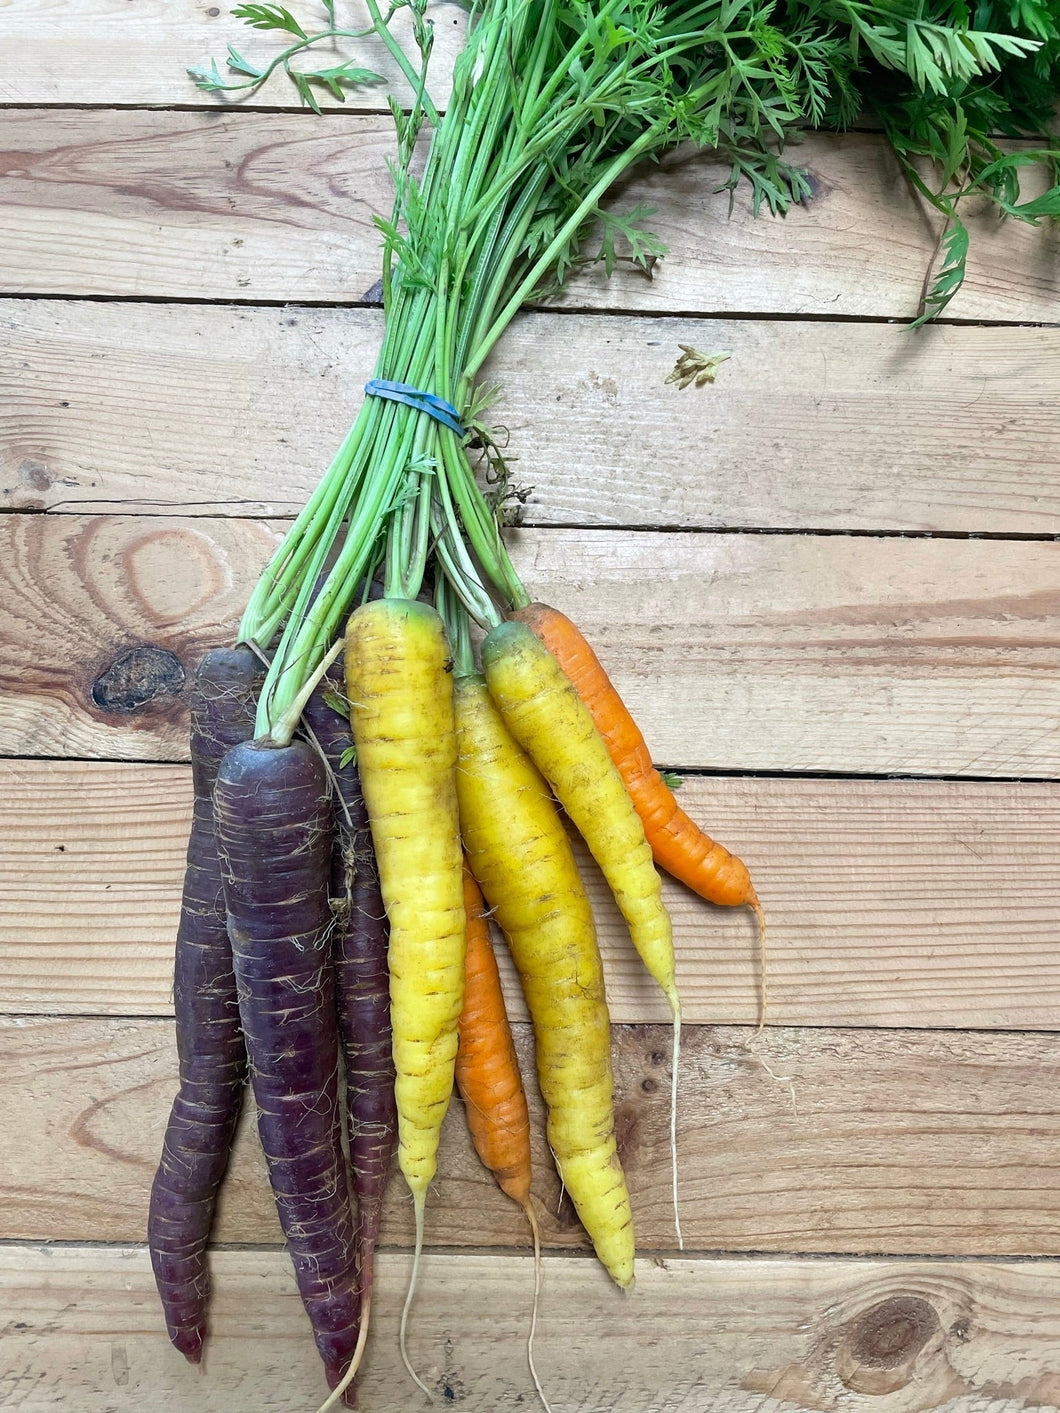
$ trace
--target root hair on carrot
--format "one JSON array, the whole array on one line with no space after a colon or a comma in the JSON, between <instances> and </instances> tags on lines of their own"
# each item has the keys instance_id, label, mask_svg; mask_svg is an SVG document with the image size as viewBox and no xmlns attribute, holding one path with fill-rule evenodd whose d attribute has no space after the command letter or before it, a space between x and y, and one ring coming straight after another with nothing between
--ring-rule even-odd
<instances>
[{"instance_id":1,"label":"root hair on carrot","mask_svg":"<svg viewBox=\"0 0 1060 1413\"><path fill-rule=\"evenodd\" d=\"M415 1230L415 1247L407 1291L401 1315L399 1330L399 1347L403 1363L412 1380L422 1391L429 1403L434 1401L431 1392L413 1368L407 1352L407 1324L417 1284L419 1263L423 1245L425 1196L421 1190L414 1194Z\"/></svg>"},{"instance_id":2,"label":"root hair on carrot","mask_svg":"<svg viewBox=\"0 0 1060 1413\"><path fill-rule=\"evenodd\" d=\"M757 923L757 954L759 969L759 982L758 991L759 1013L756 1033L761 1034L765 1027L768 1005L767 957L766 948L766 920L763 908L754 889L750 887L746 902L753 914Z\"/></svg>"},{"instance_id":3,"label":"root hair on carrot","mask_svg":"<svg viewBox=\"0 0 1060 1413\"><path fill-rule=\"evenodd\" d=\"M684 1242L680 1219L678 1183L677 1134L677 1106L681 1037L681 1009L675 991L671 1002L672 1008L672 1067L670 1109L670 1145L672 1180L672 1199L675 1231L679 1250L684 1251Z\"/></svg>"},{"instance_id":4,"label":"root hair on carrot","mask_svg":"<svg viewBox=\"0 0 1060 1413\"><path fill-rule=\"evenodd\" d=\"M360 1323L357 1342L347 1371L326 1400L318 1409L316 1413L326 1413L338 1404L356 1376L362 1361L367 1341L371 1307L371 1295L366 1293L360 1311Z\"/></svg>"},{"instance_id":5,"label":"root hair on carrot","mask_svg":"<svg viewBox=\"0 0 1060 1413\"><path fill-rule=\"evenodd\" d=\"M534 1276L534 1287L530 1327L527 1340L527 1362L531 1377L545 1413L553 1413L545 1394L536 1369L534 1358L534 1345L539 1307L542 1272L540 1229L530 1201L523 1207L531 1229L533 1242Z\"/></svg>"}]
</instances>

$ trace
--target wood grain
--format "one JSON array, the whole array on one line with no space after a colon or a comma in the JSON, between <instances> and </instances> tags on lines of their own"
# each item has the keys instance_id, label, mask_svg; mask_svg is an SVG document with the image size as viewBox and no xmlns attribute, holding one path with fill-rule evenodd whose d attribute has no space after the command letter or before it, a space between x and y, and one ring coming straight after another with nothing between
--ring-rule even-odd
<instances>
[{"instance_id":1,"label":"wood grain","mask_svg":"<svg viewBox=\"0 0 1060 1413\"><path fill-rule=\"evenodd\" d=\"M6 150L0 160L0 286L3 292L208 298L358 300L379 276L382 238L372 217L389 209L393 197L385 164L394 149L390 119L379 117L338 118L306 124L296 115L227 112L103 111L51 112L11 110L2 115Z\"/></svg>"},{"instance_id":2,"label":"wood grain","mask_svg":"<svg viewBox=\"0 0 1060 1413\"><path fill-rule=\"evenodd\" d=\"M389 121L378 116L239 112L59 111L11 108L3 113L5 148L0 166L0 295L28 293L257 300L357 301L378 278L380 240L371 216L389 210L391 197L383 158L392 149ZM754 218L742 193L730 217L728 195L714 190L727 171L705 155L682 155L665 170L634 176L611 199L625 210L643 202L658 209L651 223L670 251L652 280L627 270L608 282L597 265L574 278L563 301L569 306L662 312L912 317L938 236L936 220L912 197L883 139L868 134L809 136L798 153L810 173L814 195L782 219ZM975 217L968 283L948 311L955 317L1023 322L1055 320L1059 233L1015 223L1001 225L986 211Z\"/></svg>"},{"instance_id":3,"label":"wood grain","mask_svg":"<svg viewBox=\"0 0 1060 1413\"><path fill-rule=\"evenodd\" d=\"M516 483L533 486L523 512L527 524L1054 533L1060 530L1060 436L1051 394L1060 375L1060 330L939 326L912 335L890 325L650 318L536 314L517 320L485 374L503 390L490 418L507 430ZM0 304L0 504L11 509L293 515L309 495L359 406L382 334L378 310L293 307L272 309L11 300ZM680 343L733 350L714 387L681 392L664 384Z\"/></svg>"},{"instance_id":4,"label":"wood grain","mask_svg":"<svg viewBox=\"0 0 1060 1413\"><path fill-rule=\"evenodd\" d=\"M680 792L687 809L743 855L751 867L769 917L769 1017L776 1024L1054 1029L1060 1006L1060 897L1060 786L1023 784L689 778ZM186 767L49 761L0 761L0 854L7 862L0 890L0 1012L170 1015L172 956L190 808L190 776ZM693 1022L753 1022L756 1018L758 979L753 926L745 911L713 908L667 880L686 1018ZM604 955L612 1015L622 1022L664 1021L668 1011L630 950L626 930L597 871L579 845L579 861L593 899ZM513 1013L524 1015L510 969L505 967Z\"/></svg>"},{"instance_id":5,"label":"wood grain","mask_svg":"<svg viewBox=\"0 0 1060 1413\"><path fill-rule=\"evenodd\" d=\"M0 636L4 648L0 684L3 719L0 749L16 754L43 751L63 755L183 756L187 750L186 681L207 646L233 638L246 601L248 582L264 565L278 540L278 532L259 522L107 517L91 519L5 516L0 526L7 561L0 573L5 610Z\"/></svg>"},{"instance_id":6,"label":"wood grain","mask_svg":"<svg viewBox=\"0 0 1060 1413\"><path fill-rule=\"evenodd\" d=\"M185 69L216 57L223 72L226 46L231 42L248 57L265 62L284 46L278 36L251 30L232 16L230 4L213 5L194 0L138 0L134 8L115 0L21 0L0 16L0 37L7 52L19 58L0 74L0 104L120 106L127 104L214 108L237 101L208 95L195 88ZM450 0L430 0L425 11L434 28L430 90L442 102L449 91L453 59L464 41L467 14ZM404 102L411 92L382 43L370 38L343 42L342 53L388 78L389 88L374 86L348 92L345 109L384 111L387 91ZM238 99L240 107L301 107L291 82L281 76L273 78L255 97ZM342 27L354 30L368 26L368 12L361 0L344 0L337 13ZM414 50L407 14L398 13L392 31L412 54ZM311 5L295 8L306 26L323 29L323 8ZM333 108L337 104L325 91L318 95L322 108Z\"/></svg>"},{"instance_id":7,"label":"wood grain","mask_svg":"<svg viewBox=\"0 0 1060 1413\"><path fill-rule=\"evenodd\" d=\"M979 1255L1060 1255L1054 1200L1060 1167L1060 1048L1054 1036L776 1029L766 1032L689 1027L685 1037L678 1121L684 1239L688 1250ZM0 1129L6 1153L0 1238L75 1241L91 1230L98 1241L127 1242L142 1239L149 1189L175 1084L175 1052L170 1023L158 1020L0 1019L0 1047L7 1094ZM616 1124L641 1251L675 1250L668 1156L669 1035L667 1026L618 1026L613 1030ZM522 1213L499 1192L473 1152L457 1100L447 1118L428 1214L428 1242L436 1245L525 1247L529 1239ZM241 1128L215 1235L220 1242L270 1243L282 1241L252 1122ZM546 1247L582 1245L581 1227L560 1190L543 1138L543 1110L534 1085L530 1026L518 1025L518 1048L532 1103L535 1183ZM410 1246L413 1222L400 1175L388 1193L382 1241Z\"/></svg>"},{"instance_id":8,"label":"wood grain","mask_svg":"<svg viewBox=\"0 0 1060 1413\"><path fill-rule=\"evenodd\" d=\"M513 556L530 589L572 615L597 649L662 764L692 769L1044 776L1060 775L1060 543L831 536L528 530L512 535ZM0 749L8 754L180 758L185 752L182 681L207 643L230 639L249 588L266 560L275 531L262 522L197 518L7 515L0 524L0 587L6 611L0 627Z\"/></svg>"},{"instance_id":9,"label":"wood grain","mask_svg":"<svg viewBox=\"0 0 1060 1413\"><path fill-rule=\"evenodd\" d=\"M1060 1269L1056 1262L1008 1263L850 1260L688 1259L641 1263L635 1294L623 1302L592 1262L574 1257L548 1257L536 1344L537 1366L554 1407L568 1413L759 1413L776 1408L833 1413L924 1413L937 1408L952 1413L1011 1413L1060 1407ZM42 1413L75 1400L82 1413L115 1413L161 1397L185 1413L226 1413L234 1406L300 1413L324 1394L323 1381L283 1253L226 1251L214 1254L213 1332L205 1368L195 1371L167 1346L145 1252L131 1249L13 1247L0 1252L0 1300L10 1313L4 1336L9 1352L1 1386L7 1407L20 1413ZM477 1413L527 1408L534 1398L524 1360L530 1264L509 1254L427 1256L410 1337L411 1355L438 1398ZM402 1413L413 1397L397 1356L396 1323L408 1269L407 1257L382 1253L371 1337L361 1385L361 1406L376 1413Z\"/></svg>"}]
</instances>

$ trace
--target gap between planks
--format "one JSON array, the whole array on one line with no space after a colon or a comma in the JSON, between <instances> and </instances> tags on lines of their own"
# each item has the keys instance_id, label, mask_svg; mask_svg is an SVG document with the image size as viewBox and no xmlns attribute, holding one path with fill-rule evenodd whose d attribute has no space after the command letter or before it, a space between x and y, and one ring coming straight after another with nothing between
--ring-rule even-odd
<instances>
[{"instance_id":1,"label":"gap between planks","mask_svg":"<svg viewBox=\"0 0 1060 1413\"><path fill-rule=\"evenodd\" d=\"M341 300L223 296L199 296L192 294L155 295L140 293L100 293L13 291L0 294L0 300L38 301L87 305L206 307L239 310L258 308L288 310L383 309L382 300L374 294L378 280L361 296ZM760 322L809 326L832 325L884 326L898 330L912 329L915 315L864 314L725 308L690 307L638 311L655 320L715 320L721 322ZM1060 329L1060 321L1041 318L961 316L948 313L937 316L929 323L931 328L1026 329ZM521 308L524 313L551 313L558 317L607 318L623 312L621 308L605 308L569 299L560 304L530 300ZM131 111L155 111L151 107ZM167 111L196 111L176 108Z\"/></svg>"}]
</instances>

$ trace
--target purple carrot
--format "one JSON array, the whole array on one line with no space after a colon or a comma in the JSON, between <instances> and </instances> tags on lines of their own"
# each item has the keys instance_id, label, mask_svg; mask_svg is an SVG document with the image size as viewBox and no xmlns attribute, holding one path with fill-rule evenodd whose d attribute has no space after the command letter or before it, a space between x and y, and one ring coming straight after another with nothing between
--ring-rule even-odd
<instances>
[{"instance_id":1,"label":"purple carrot","mask_svg":"<svg viewBox=\"0 0 1060 1413\"><path fill-rule=\"evenodd\" d=\"M215 815L239 1004L258 1113L258 1127L281 1224L294 1265L297 1283L332 1388L339 1382L354 1353L358 1331L356 1255L351 1208L342 1152L338 1089L339 1047L330 949L333 923L328 894L333 838L329 784L321 759L306 741L279 748L248 743L231 750L221 764L214 795Z\"/></svg>"},{"instance_id":2,"label":"purple carrot","mask_svg":"<svg viewBox=\"0 0 1060 1413\"><path fill-rule=\"evenodd\" d=\"M224 1174L240 1109L246 1070L245 1049L240 1025L213 820L212 793L221 759L232 746L253 736L255 700L264 672L249 647L209 651L199 667L191 700L192 821L176 947L174 992L180 1084L170 1112L160 1163L152 1187L148 1219L148 1245L171 1341L190 1362L199 1363L206 1331L205 1310L208 1293L206 1249L213 1218L217 1190Z\"/></svg>"},{"instance_id":3,"label":"purple carrot","mask_svg":"<svg viewBox=\"0 0 1060 1413\"><path fill-rule=\"evenodd\" d=\"M307 704L304 718L329 763L337 790L336 809L338 844L333 862L332 893L339 921L334 941L339 1026L345 1061L349 1147L357 1209L357 1235L363 1319L370 1299L383 1200L396 1143L397 1129L387 953L389 929L380 889L367 812L356 766L350 755L352 740L348 718L328 703L330 693L342 694L341 684L326 678Z\"/></svg>"}]
</instances>

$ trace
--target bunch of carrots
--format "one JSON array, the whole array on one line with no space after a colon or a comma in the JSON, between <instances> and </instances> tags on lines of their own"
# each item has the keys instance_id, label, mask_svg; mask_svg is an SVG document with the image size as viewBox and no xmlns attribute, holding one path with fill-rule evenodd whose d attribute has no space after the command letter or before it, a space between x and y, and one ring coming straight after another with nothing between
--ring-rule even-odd
<instances>
[{"instance_id":1,"label":"bunch of carrots","mask_svg":"<svg viewBox=\"0 0 1060 1413\"><path fill-rule=\"evenodd\" d=\"M712 901L759 907L745 867L687 819L651 762L639 733L595 657L568 618L542 605L527 605L491 629L482 645L483 673L475 670L467 618L439 579L436 601L371 595L351 615L345 638L345 684L327 677L303 709L303 734L283 747L253 738L253 703L264 673L249 646L209 653L199 671L193 703L194 815L178 947L176 995L181 1078L152 1195L149 1239L171 1339L194 1362L205 1338L206 1244L249 1063L262 1145L300 1290L335 1397L343 1396L359 1364L368 1328L375 1243L393 1150L415 1201L417 1258L441 1127L455 1082L463 1095L474 1146L503 1189L524 1209L540 1249L530 1190L530 1124L486 919L493 915L513 956L534 1025L538 1078L548 1113L548 1139L560 1176L604 1266L622 1288L634 1284L634 1242L629 1196L615 1145L608 1016L594 922L558 806L582 833L615 893L639 952L674 1009L674 1100L680 1014L670 929L651 852ZM353 1201L348 1190L339 1099L340 1052L345 1072L346 1123Z\"/></svg>"},{"instance_id":2,"label":"bunch of carrots","mask_svg":"<svg viewBox=\"0 0 1060 1413\"><path fill-rule=\"evenodd\" d=\"M671 930L656 864L717 904L762 910L745 866L683 814L594 653L567 617L531 599L504 548L508 469L488 427L481 369L513 316L591 258L649 267L662 251L636 214L618 217L601 203L629 168L688 140L723 153L760 202L781 211L804 190L782 144L801 125L841 126L857 113L862 89L909 170L922 152L939 162L939 187L919 186L960 233L959 200L975 189L1026 221L1060 210L1060 189L1021 204L1018 169L1060 161L1048 146L1013 162L991 152L977 114L998 114L998 94L1032 126L1055 98L1056 4L1020 6L1023 28L973 29L949 6L860 0L670 0L485 0L475 8L444 116L426 91L431 35L420 0L409 0L420 63L401 50L375 0L367 0L371 33L388 48L413 92L408 111L396 106L395 210L382 221L385 331L374 377L353 428L252 593L235 646L206 656L191 703L194 806L174 984L181 1077L150 1202L149 1241L171 1340L196 1362L206 1334L208 1235L248 1072L277 1209L334 1402L350 1398L367 1337L382 1199L394 1154L414 1200L417 1251L399 1334L404 1344L442 1120L458 1084L478 1153L539 1234L530 1193L529 1123L486 919L505 936L533 1022L538 1076L556 1168L602 1263L620 1287L633 1285L635 1252L629 1195L615 1146L608 1015L594 923L561 812L586 841L673 1016L671 1140L678 1245L676 1118L681 1013ZM229 79L214 66L192 72L205 89L253 92L279 67L309 104L373 77L347 63L298 68L307 49L347 37L326 0L327 26L311 34L280 4L243 4L235 12L256 28L286 32L288 48L262 66L229 47ZM961 279L955 238L925 311L938 312Z\"/></svg>"}]
</instances>

